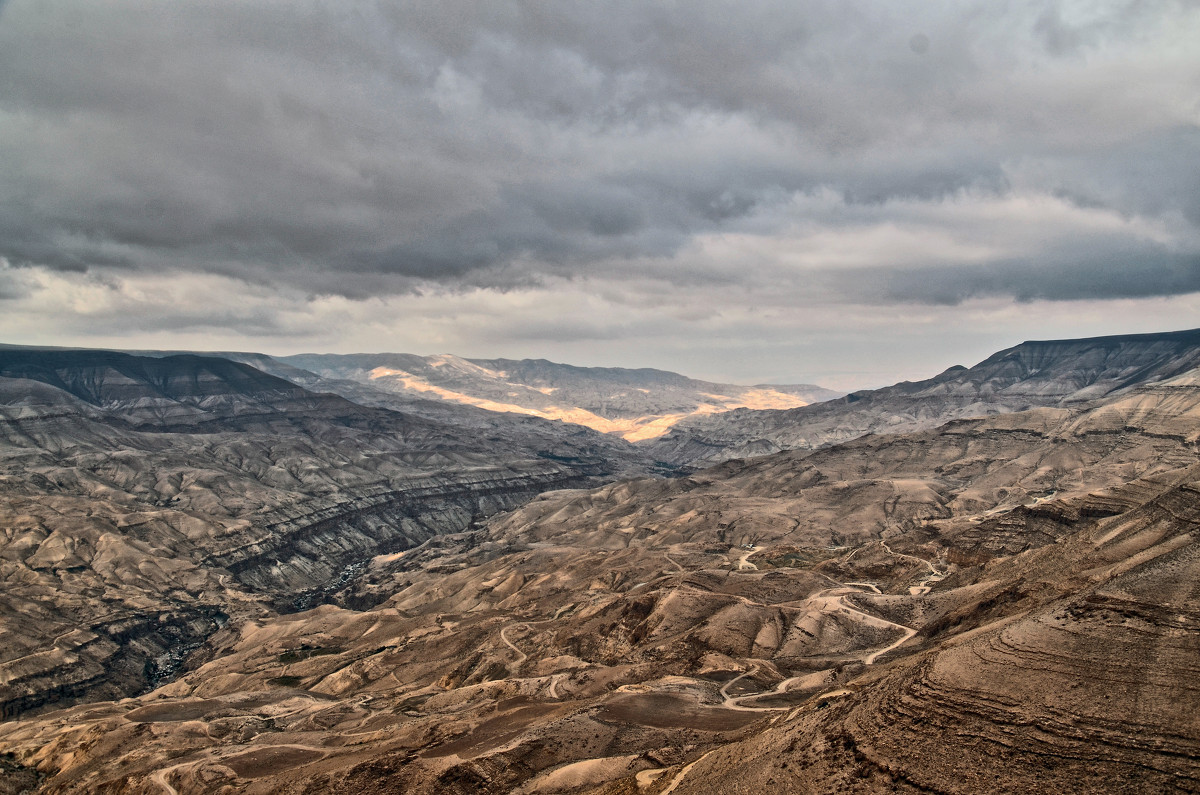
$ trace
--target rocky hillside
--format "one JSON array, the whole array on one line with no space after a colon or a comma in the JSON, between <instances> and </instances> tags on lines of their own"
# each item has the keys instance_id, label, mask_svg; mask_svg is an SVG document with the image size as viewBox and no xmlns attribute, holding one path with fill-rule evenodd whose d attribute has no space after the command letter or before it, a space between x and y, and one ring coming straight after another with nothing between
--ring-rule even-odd
<instances>
[{"instance_id":1,"label":"rocky hillside","mask_svg":"<svg viewBox=\"0 0 1200 795\"><path fill-rule=\"evenodd\" d=\"M737 792L1155 792L1200 790L1200 693L1194 683L1200 648L1200 378L1196 369L1168 374L1168 366L1098 397L956 421L917 432L865 435L845 443L731 462L674 480L634 479L593 489L550 492L491 522L371 560L365 570L312 611L229 622L178 680L134 699L93 703L0 724L0 743L12 780L39 781L42 792L148 792L587 793L594 795ZM1082 389L1102 380L1083 373Z\"/></svg>"},{"instance_id":2,"label":"rocky hillside","mask_svg":"<svg viewBox=\"0 0 1200 795\"><path fill-rule=\"evenodd\" d=\"M318 394L240 363L200 356L141 357L106 351L4 351L0 353L0 555L5 587L0 598L0 707L8 715L62 699L126 696L167 675L183 649L193 646L228 621L321 602L323 589L343 583L375 555L414 546L439 534L465 530L482 517L516 506L543 490L599 482L627 473L648 471L636 449L617 438L533 418L500 418L464 426L357 404L332 394Z\"/></svg>"},{"instance_id":3,"label":"rocky hillside","mask_svg":"<svg viewBox=\"0 0 1200 795\"><path fill-rule=\"evenodd\" d=\"M1027 342L997 353L971 368L956 366L929 380L901 383L881 389L856 392L839 399L784 411L734 411L716 416L683 419L668 434L646 445L656 459L679 466L693 466L793 449L814 449L872 433L902 433L937 426L954 419L1025 410L1039 406L1071 406L1113 395L1141 384L1160 382L1200 366L1200 330L1167 333L1119 336L1063 341Z\"/></svg>"},{"instance_id":4,"label":"rocky hillside","mask_svg":"<svg viewBox=\"0 0 1200 795\"><path fill-rule=\"evenodd\" d=\"M578 424L633 441L657 437L685 418L719 413L742 407L757 409L787 409L833 398L841 394L812 385L762 385L750 387L701 381L662 370L582 367L553 363L545 360L465 359L449 355L374 354L334 355L308 354L277 358L283 364L307 370L329 379L355 382L400 395L440 400L500 412L511 412Z\"/></svg>"}]
</instances>

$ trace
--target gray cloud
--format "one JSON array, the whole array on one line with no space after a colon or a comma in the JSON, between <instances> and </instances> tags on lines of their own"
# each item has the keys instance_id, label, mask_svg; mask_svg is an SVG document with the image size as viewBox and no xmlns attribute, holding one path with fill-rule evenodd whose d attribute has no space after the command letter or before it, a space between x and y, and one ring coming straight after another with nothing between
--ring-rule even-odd
<instances>
[{"instance_id":1,"label":"gray cloud","mask_svg":"<svg viewBox=\"0 0 1200 795\"><path fill-rule=\"evenodd\" d=\"M874 292L875 301L931 302L945 304L958 304L973 298L1010 296L1019 301L1139 298L1200 292L1200 255L1182 255L1152 249L1145 251L1099 251L1085 261L1072 260L1047 264L1022 261L989 263L974 269L947 267L922 268L872 269L852 275L837 274L838 279L856 283L843 285L846 291Z\"/></svg>"},{"instance_id":2,"label":"gray cloud","mask_svg":"<svg viewBox=\"0 0 1200 795\"><path fill-rule=\"evenodd\" d=\"M205 273L353 298L444 288L528 289L554 279L622 280L635 272L671 284L780 280L799 301L949 302L989 295L1062 300L1176 294L1200 290L1200 119L1198 112L1200 10L1186 2L921 3L916 7L879 1L646 3L639 0L543 3L459 1L341 4L53 3L18 0L0 5L0 255L18 266L118 274ZM1076 223L1041 229L1034 245L1016 221L973 260L949 261L931 246L929 263L897 262L886 245L849 271L831 263L783 276L770 257L700 261L694 251L716 235L746 235L838 259L811 241L914 223L969 244L976 222L959 212L963 202L1045 195L1097 215L1140 222L1095 236ZM811 197L840 197L808 214Z\"/></svg>"},{"instance_id":3,"label":"gray cloud","mask_svg":"<svg viewBox=\"0 0 1200 795\"><path fill-rule=\"evenodd\" d=\"M14 270L8 266L7 262L0 258L0 301L14 301L28 297L30 293L28 287Z\"/></svg>"}]
</instances>

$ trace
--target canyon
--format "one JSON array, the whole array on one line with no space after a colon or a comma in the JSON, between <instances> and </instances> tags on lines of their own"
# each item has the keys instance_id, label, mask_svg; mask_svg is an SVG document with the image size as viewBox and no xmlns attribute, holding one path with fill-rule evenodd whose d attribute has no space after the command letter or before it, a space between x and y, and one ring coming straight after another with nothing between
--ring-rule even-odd
<instances>
[{"instance_id":1,"label":"canyon","mask_svg":"<svg viewBox=\"0 0 1200 795\"><path fill-rule=\"evenodd\" d=\"M0 792L591 793L595 795L738 792L1152 792L1200 790L1200 331L1024 344L932 379L781 410L740 409L676 422L666 435L636 441L562 422L401 394L300 361L133 355L106 352L0 351L4 581Z\"/></svg>"}]
</instances>

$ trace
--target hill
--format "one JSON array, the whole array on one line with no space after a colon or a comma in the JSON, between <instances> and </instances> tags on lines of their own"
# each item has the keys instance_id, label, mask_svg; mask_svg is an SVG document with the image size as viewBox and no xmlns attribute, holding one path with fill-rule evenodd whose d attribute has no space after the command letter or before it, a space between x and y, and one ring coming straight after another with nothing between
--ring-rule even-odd
<instances>
[{"instance_id":1,"label":"hill","mask_svg":"<svg viewBox=\"0 0 1200 795\"><path fill-rule=\"evenodd\" d=\"M630 441L654 438L685 418L719 413L742 407L756 409L790 408L836 397L841 394L812 385L762 385L750 387L701 381L663 370L585 367L554 363L545 360L465 359L451 355L421 356L406 354L309 354L277 358L282 362L334 379L347 380L403 395L437 399L496 411L531 415L583 425L602 432L617 434Z\"/></svg>"},{"instance_id":2,"label":"hill","mask_svg":"<svg viewBox=\"0 0 1200 795\"><path fill-rule=\"evenodd\" d=\"M913 432L861 434L845 442L724 463L673 479L634 477L590 488L549 491L457 532L438 531L371 557L324 592L322 605L283 615L254 591L287 566L212 569L229 609L180 672L149 693L29 714L0 725L6 775L53 793L184 791L437 793L558 792L597 795L734 792L1155 792L1200 790L1200 692L1194 684L1200 633L1200 374L1185 343L1154 345L1069 340L1040 358L1029 346L1001 352L969 377L893 388L927 396L929 417L946 407L946 391L978 396L1004 381L1056 403L957 419ZM27 583L53 572L81 612L96 598L86 568L108 572L110 549L39 537L30 519L5 519L28 530L4 550L7 582ZM118 566L129 601L140 588L150 616L164 597L184 602L193 569L167 577L184 586L157 598L152 572L169 558L150 555L172 534L131 509L137 490L113 480L111 459L88 521L109 521L139 545L140 567ZM87 637L63 624L1 670L9 688L34 662L80 656ZM9 480L41 495L8 508L18 518L54 495L42 480ZM344 513L319 543L332 550L359 526ZM53 411L98 409L60 391ZM191 498L224 492L211 478ZM367 434L353 439L366 450L384 442ZM127 509L125 520L108 512L100 498ZM1062 350L1077 358L1077 373L1066 372ZM38 382L26 405L52 389ZM405 519L383 515L379 527Z\"/></svg>"},{"instance_id":3,"label":"hill","mask_svg":"<svg viewBox=\"0 0 1200 795\"><path fill-rule=\"evenodd\" d=\"M1160 382L1200 366L1200 330L1025 343L998 352L971 368L955 366L930 379L857 392L810 406L780 411L732 411L721 415L683 419L664 436L646 444L654 458L678 466L694 466L794 449L814 449L872 433L901 433L935 427L951 420L1024 410L1041 406L1071 406L1114 395L1143 384Z\"/></svg>"}]
</instances>

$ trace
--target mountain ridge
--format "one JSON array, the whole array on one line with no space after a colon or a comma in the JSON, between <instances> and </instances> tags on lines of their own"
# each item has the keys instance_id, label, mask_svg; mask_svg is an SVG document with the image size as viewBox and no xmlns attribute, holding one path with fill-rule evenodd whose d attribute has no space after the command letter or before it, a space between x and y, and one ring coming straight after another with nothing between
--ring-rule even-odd
<instances>
[{"instance_id":1,"label":"mountain ridge","mask_svg":"<svg viewBox=\"0 0 1200 795\"><path fill-rule=\"evenodd\" d=\"M656 437L687 416L726 411L739 406L780 407L803 405L841 394L812 385L768 385L746 386L709 382L654 368L602 368L561 364L542 359L470 359L449 355L383 354L303 354L278 358L283 362L333 379L353 381L398 394L425 397L469 405L493 411L520 413L580 424L633 441Z\"/></svg>"},{"instance_id":2,"label":"mountain ridge","mask_svg":"<svg viewBox=\"0 0 1200 795\"><path fill-rule=\"evenodd\" d=\"M1200 367L1200 329L1154 334L1121 335L1060 341L1029 341L998 351L972 367L953 366L928 379L902 382L875 390L860 390L825 402L788 410L751 412L738 409L718 416L683 420L661 438L645 443L657 458L682 466L696 466L792 449L811 449L845 441L866 433L899 433L934 427L949 420L1032 408L1083 403L1141 384L1173 378Z\"/></svg>"},{"instance_id":3,"label":"mountain ridge","mask_svg":"<svg viewBox=\"0 0 1200 795\"><path fill-rule=\"evenodd\" d=\"M131 397L161 397L174 400L202 398L217 395L297 394L302 391L296 384L270 375L249 366L223 358L196 354L179 354L158 358L144 357L113 351L64 350L58 351L24 351L0 350L0 377L33 379L61 389L94 405L99 406Z\"/></svg>"}]
</instances>

